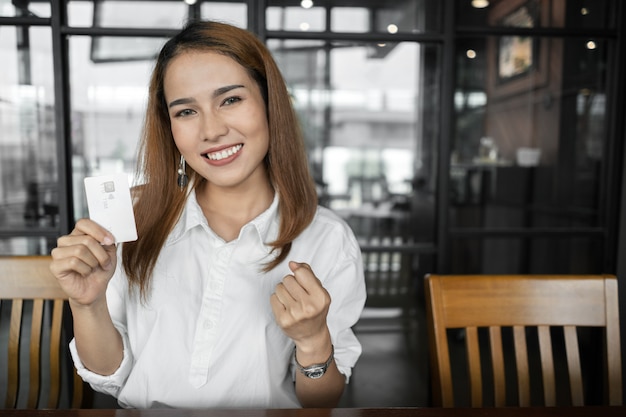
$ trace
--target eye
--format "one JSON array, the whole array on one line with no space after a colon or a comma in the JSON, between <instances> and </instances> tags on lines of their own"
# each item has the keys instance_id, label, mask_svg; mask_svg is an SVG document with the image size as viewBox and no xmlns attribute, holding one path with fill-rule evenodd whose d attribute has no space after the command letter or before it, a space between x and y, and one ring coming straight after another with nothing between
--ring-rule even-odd
<instances>
[{"instance_id":1,"label":"eye","mask_svg":"<svg viewBox=\"0 0 626 417\"><path fill-rule=\"evenodd\" d=\"M196 113L194 111L190 109L184 109L179 111L174 114L174 117L184 117L189 116Z\"/></svg>"},{"instance_id":2,"label":"eye","mask_svg":"<svg viewBox=\"0 0 626 417\"><path fill-rule=\"evenodd\" d=\"M226 98L222 103L222 105L228 106L236 103L240 101L241 101L241 97L237 96L233 96Z\"/></svg>"}]
</instances>

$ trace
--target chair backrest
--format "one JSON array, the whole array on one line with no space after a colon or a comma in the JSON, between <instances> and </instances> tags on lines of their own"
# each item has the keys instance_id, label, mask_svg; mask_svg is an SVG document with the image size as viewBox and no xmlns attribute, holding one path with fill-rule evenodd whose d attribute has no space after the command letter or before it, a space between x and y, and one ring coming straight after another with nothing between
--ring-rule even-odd
<instances>
[{"instance_id":1,"label":"chair backrest","mask_svg":"<svg viewBox=\"0 0 626 417\"><path fill-rule=\"evenodd\" d=\"M76 373L67 352L67 339L63 319L65 303L67 298L49 269L51 260L50 256L0 256L0 340L8 341L8 347L3 346L1 351L7 351L6 375L0 375L0 379L6 378L6 395L4 407L8 409L19 408L82 408L84 383ZM21 357L21 353L28 358Z\"/></svg>"},{"instance_id":2,"label":"chair backrest","mask_svg":"<svg viewBox=\"0 0 626 417\"><path fill-rule=\"evenodd\" d=\"M617 287L617 277L606 275L441 275L429 274L425 278L427 317L430 345L434 403L439 406L450 407L457 405L459 388L458 378L452 377L451 351L464 352L466 356L461 362L466 362L471 406L476 407L485 406L485 398L492 398L494 406L531 406L531 394L539 391L545 406L557 405L557 392L571 401L571 405L582 405L586 402L583 381L589 374L581 365L579 343L586 331L599 332L594 328L600 328L604 338L601 344L604 351L600 373L605 375L604 384L600 384L605 396L604 402L613 405L622 405L622 385ZM512 405L509 389L507 398L507 381L518 387ZM569 389L564 391L554 380L570 380ZM540 370L535 375L529 371L529 365L538 364ZM494 392L484 389L486 380L490 380ZM450 340L455 331L457 340ZM465 339L464 348L458 339Z\"/></svg>"}]
</instances>

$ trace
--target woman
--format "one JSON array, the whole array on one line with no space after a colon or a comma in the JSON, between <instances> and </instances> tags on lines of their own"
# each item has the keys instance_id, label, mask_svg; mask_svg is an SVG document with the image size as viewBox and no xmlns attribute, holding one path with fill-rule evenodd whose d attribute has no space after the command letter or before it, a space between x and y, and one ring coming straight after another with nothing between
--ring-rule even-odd
<instances>
[{"instance_id":1,"label":"woman","mask_svg":"<svg viewBox=\"0 0 626 417\"><path fill-rule=\"evenodd\" d=\"M134 190L138 241L115 245L115 237L90 219L80 219L71 234L59 238L50 267L69 297L74 321L74 338L70 347L79 374L97 390L115 396L123 407L335 407L362 348L350 328L358 319L366 299L359 246L348 226L330 211L317 205L316 190L309 174L303 142L283 78L266 47L249 32L218 22L192 22L163 46L152 75L138 171L144 183Z\"/></svg>"}]
</instances>

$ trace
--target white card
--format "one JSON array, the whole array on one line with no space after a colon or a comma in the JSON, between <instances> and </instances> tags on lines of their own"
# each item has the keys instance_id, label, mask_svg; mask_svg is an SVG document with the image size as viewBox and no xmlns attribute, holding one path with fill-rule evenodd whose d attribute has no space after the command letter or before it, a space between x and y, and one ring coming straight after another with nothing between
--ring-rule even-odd
<instances>
[{"instance_id":1,"label":"white card","mask_svg":"<svg viewBox=\"0 0 626 417\"><path fill-rule=\"evenodd\" d=\"M127 174L123 173L107 175L92 177L88 177L84 179L89 215L90 219L109 230L114 237L116 243L123 242L133 241L137 239L137 233Z\"/></svg>"}]
</instances>

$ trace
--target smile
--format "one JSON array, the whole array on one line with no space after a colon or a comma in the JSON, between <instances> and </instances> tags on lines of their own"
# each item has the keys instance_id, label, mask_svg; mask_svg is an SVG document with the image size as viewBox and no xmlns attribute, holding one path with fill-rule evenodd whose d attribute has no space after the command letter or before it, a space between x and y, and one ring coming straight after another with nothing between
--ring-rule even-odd
<instances>
[{"instance_id":1,"label":"smile","mask_svg":"<svg viewBox=\"0 0 626 417\"><path fill-rule=\"evenodd\" d=\"M214 161L218 161L229 157L237 153L241 150L243 146L242 144L239 144L217 152L212 153L208 153L204 156L209 159Z\"/></svg>"}]
</instances>

